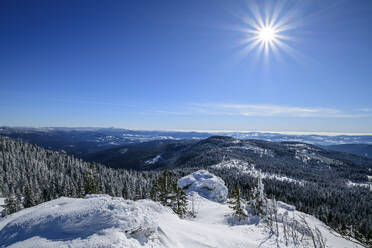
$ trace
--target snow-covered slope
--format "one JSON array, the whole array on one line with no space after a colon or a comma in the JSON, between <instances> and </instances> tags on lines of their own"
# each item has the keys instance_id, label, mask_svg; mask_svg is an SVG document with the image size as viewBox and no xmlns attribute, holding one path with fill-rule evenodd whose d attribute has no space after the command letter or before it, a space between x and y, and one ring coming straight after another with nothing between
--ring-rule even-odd
<instances>
[{"instance_id":1,"label":"snow-covered slope","mask_svg":"<svg viewBox=\"0 0 372 248\"><path fill-rule=\"evenodd\" d=\"M362 247L355 243L345 239L330 231L328 227L314 217L296 211L294 207L281 202L278 203L278 233L271 233L265 223L249 211L249 217L242 221L236 222L228 205L218 202L222 198L214 197L227 194L224 183L221 179L206 171L198 171L181 179L179 185L188 187L188 195L190 203L193 202L196 217L189 219L181 219L173 213L171 209L149 200L132 201L106 195L88 195L85 199L69 198L64 197L44 203L34 207L22 210L0 220L0 247L22 248L33 247L56 247L60 248L69 247L114 247L137 248L144 247L151 248L200 248L213 247L217 248L290 247L313 247L311 240L302 229L301 220L305 219L311 228L318 227L327 242L327 247L341 248ZM287 224L287 228L295 222L299 233L305 233L302 245L295 244L289 239L284 237L284 220ZM203 190L206 186L211 194L206 194ZM204 193L209 199L199 195Z\"/></svg>"},{"instance_id":2,"label":"snow-covered slope","mask_svg":"<svg viewBox=\"0 0 372 248\"><path fill-rule=\"evenodd\" d=\"M231 159L229 160L223 161L217 164L210 166L211 168L219 170L235 170L241 174L246 174L256 178L260 175L262 178L266 178L274 180L296 183L299 185L303 185L305 181L303 180L297 180L286 176L273 173L262 172L256 169L254 165L254 164L244 161L236 159Z\"/></svg>"},{"instance_id":3,"label":"snow-covered slope","mask_svg":"<svg viewBox=\"0 0 372 248\"><path fill-rule=\"evenodd\" d=\"M153 158L145 161L145 164L149 165L157 163L161 158L161 155L158 155Z\"/></svg>"}]
</instances>

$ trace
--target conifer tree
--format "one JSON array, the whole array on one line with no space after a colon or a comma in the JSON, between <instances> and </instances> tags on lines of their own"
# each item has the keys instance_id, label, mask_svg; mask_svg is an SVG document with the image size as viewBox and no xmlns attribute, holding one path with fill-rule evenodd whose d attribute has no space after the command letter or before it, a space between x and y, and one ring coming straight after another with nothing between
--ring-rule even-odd
<instances>
[{"instance_id":1,"label":"conifer tree","mask_svg":"<svg viewBox=\"0 0 372 248\"><path fill-rule=\"evenodd\" d=\"M184 190L181 189L177 187L176 190L175 206L173 208L174 212L180 216L181 217L185 217L185 216L187 213L187 196Z\"/></svg>"},{"instance_id":2,"label":"conifer tree","mask_svg":"<svg viewBox=\"0 0 372 248\"><path fill-rule=\"evenodd\" d=\"M151 195L153 200L155 201L159 201L162 205L167 206L172 206L172 204L175 198L175 191L177 186L172 176L169 172L165 170L163 172L161 176L159 176L154 185Z\"/></svg>"},{"instance_id":3,"label":"conifer tree","mask_svg":"<svg viewBox=\"0 0 372 248\"><path fill-rule=\"evenodd\" d=\"M4 215L8 215L16 212L22 209L23 208L21 200L22 200L21 196L14 193L14 191L13 190L5 200L5 209L3 213Z\"/></svg>"},{"instance_id":4,"label":"conifer tree","mask_svg":"<svg viewBox=\"0 0 372 248\"><path fill-rule=\"evenodd\" d=\"M30 186L27 185L24 190L24 194L23 205L25 208L31 207L37 205L37 201L36 197L33 192Z\"/></svg>"},{"instance_id":5,"label":"conifer tree","mask_svg":"<svg viewBox=\"0 0 372 248\"><path fill-rule=\"evenodd\" d=\"M181 189L177 187L177 182L169 172L165 170L156 180L150 195L153 200L161 203L162 205L171 207L173 211L181 217L185 217L187 210L187 197L185 192Z\"/></svg>"},{"instance_id":6,"label":"conifer tree","mask_svg":"<svg viewBox=\"0 0 372 248\"><path fill-rule=\"evenodd\" d=\"M99 187L98 180L96 174L96 170L93 164L89 164L89 168L84 178L84 188L85 194L97 194L99 191Z\"/></svg>"},{"instance_id":7,"label":"conifer tree","mask_svg":"<svg viewBox=\"0 0 372 248\"><path fill-rule=\"evenodd\" d=\"M264 216L266 211L266 203L267 201L264 192L264 185L262 181L262 177L260 173L258 178L256 186L251 189L250 194L250 199L249 203L252 209L256 214L260 216Z\"/></svg>"},{"instance_id":8,"label":"conifer tree","mask_svg":"<svg viewBox=\"0 0 372 248\"><path fill-rule=\"evenodd\" d=\"M244 208L244 204L241 198L241 194L240 190L238 186L235 186L237 187L233 190L232 191L230 195L231 200L228 201L229 207L233 209L234 211L234 215L238 216L240 218L247 217L247 214Z\"/></svg>"}]
</instances>

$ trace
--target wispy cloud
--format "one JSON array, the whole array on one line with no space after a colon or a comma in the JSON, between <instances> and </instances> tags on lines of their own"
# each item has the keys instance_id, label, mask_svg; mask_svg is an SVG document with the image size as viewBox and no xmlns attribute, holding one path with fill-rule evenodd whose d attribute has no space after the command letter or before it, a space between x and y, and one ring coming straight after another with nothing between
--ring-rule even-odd
<instances>
[{"instance_id":1,"label":"wispy cloud","mask_svg":"<svg viewBox=\"0 0 372 248\"><path fill-rule=\"evenodd\" d=\"M363 112L368 112L366 113L371 112L372 112L372 109L370 108L362 108L358 109L358 111Z\"/></svg>"},{"instance_id":2,"label":"wispy cloud","mask_svg":"<svg viewBox=\"0 0 372 248\"><path fill-rule=\"evenodd\" d=\"M193 113L189 111L175 111L159 110L154 110L156 111L152 111L152 113L160 114L175 115L190 115Z\"/></svg>"},{"instance_id":3,"label":"wispy cloud","mask_svg":"<svg viewBox=\"0 0 372 248\"><path fill-rule=\"evenodd\" d=\"M349 112L337 109L329 108L300 107L296 106L271 105L261 104L225 104L217 103L213 104L209 103L193 103L192 105L195 111L201 113L215 115L229 115L252 116L263 116L261 117L270 116L293 117L307 117L330 118L354 118L371 117L372 113L367 113L367 111L355 110L357 111Z\"/></svg>"}]
</instances>

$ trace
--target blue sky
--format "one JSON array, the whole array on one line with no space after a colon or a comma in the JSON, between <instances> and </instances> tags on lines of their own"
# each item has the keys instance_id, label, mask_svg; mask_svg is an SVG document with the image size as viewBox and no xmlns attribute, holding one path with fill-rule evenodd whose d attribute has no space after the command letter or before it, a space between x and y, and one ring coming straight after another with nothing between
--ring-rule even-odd
<instances>
[{"instance_id":1,"label":"blue sky","mask_svg":"<svg viewBox=\"0 0 372 248\"><path fill-rule=\"evenodd\" d=\"M86 126L119 127L135 129L291 131L372 133L372 31L372 2L363 0L341 1L217 1L213 0L193 1L30 1L5 0L0 3L0 125L21 126ZM278 28L288 28L278 33L283 37L277 51L269 47L267 54L254 46L249 52L247 38L252 37L253 23L258 12L263 19L270 19L278 12Z\"/></svg>"}]
</instances>

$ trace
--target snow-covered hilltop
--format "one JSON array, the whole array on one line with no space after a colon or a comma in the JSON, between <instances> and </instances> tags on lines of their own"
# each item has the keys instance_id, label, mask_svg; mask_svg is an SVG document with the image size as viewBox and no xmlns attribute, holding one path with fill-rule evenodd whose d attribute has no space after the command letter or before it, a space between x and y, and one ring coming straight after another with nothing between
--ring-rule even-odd
<instances>
[{"instance_id":1,"label":"snow-covered hilltop","mask_svg":"<svg viewBox=\"0 0 372 248\"><path fill-rule=\"evenodd\" d=\"M313 247L310 235L304 228L304 222L312 228L318 227L328 247L362 247L355 243L342 238L337 234L330 231L328 227L314 217L296 211L294 207L278 202L278 232L273 234L258 217L250 213L245 222L238 225L233 225L228 221L233 211L225 202L227 190L222 179L206 171L198 171L179 180L179 186L186 187L189 194L193 199L196 217L188 219L181 219L169 208L149 200L132 201L106 195L89 195L83 199L62 197L15 213L0 220L0 247L60 247L124 247L128 248L149 247L191 247L195 248L208 247L234 248L239 247ZM300 246L289 238L283 236L290 230L298 230L296 234L305 241Z\"/></svg>"},{"instance_id":2,"label":"snow-covered hilltop","mask_svg":"<svg viewBox=\"0 0 372 248\"><path fill-rule=\"evenodd\" d=\"M23 210L5 218L0 223L0 244L4 247L108 247L140 247L142 243L147 242L147 238L157 231L159 214L176 218L170 209L164 207L159 204L149 200L132 201L106 195L89 195L84 199L64 197L41 204L34 207Z\"/></svg>"}]
</instances>

